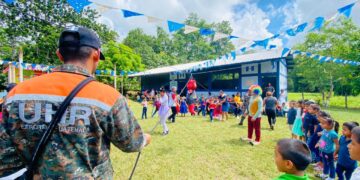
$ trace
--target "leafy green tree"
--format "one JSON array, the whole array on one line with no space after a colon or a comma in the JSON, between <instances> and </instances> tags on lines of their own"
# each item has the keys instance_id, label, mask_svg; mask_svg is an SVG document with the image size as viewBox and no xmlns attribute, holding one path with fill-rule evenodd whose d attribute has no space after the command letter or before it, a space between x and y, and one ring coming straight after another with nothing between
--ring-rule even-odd
<instances>
[{"instance_id":1,"label":"leafy green tree","mask_svg":"<svg viewBox=\"0 0 360 180\"><path fill-rule=\"evenodd\" d=\"M360 80L360 66L341 65L333 62L328 63L324 62L320 62L307 57L301 57L294 60L296 64L292 76L298 76L297 82L299 82L307 85L307 90L317 91L322 92L323 100L328 99L334 94L345 95L358 95L360 92L359 88ZM311 33L307 35L305 42L296 46L296 48L300 50L347 60L360 61L360 28L355 25L351 20L345 19L341 19L339 22L328 24L318 33Z\"/></svg>"},{"instance_id":2,"label":"leafy green tree","mask_svg":"<svg viewBox=\"0 0 360 180\"><path fill-rule=\"evenodd\" d=\"M55 54L60 33L65 27L73 24L90 28L97 32L104 43L117 38L116 32L110 30L104 25L96 23L96 19L99 15L95 11L88 8L84 9L81 14L76 13L70 5L64 0L55 1L41 0L28 1L26 0L18 0L14 3L9 5L2 1L0 1L0 24L3 28L0 30L5 38L7 44L8 44L13 48L11 58L16 60L16 50L20 46L22 46L24 50L24 59L28 62L46 64L58 64L59 62ZM4 39L0 35L0 41ZM1 47L4 48L4 47L1 43Z\"/></svg>"},{"instance_id":3,"label":"leafy green tree","mask_svg":"<svg viewBox=\"0 0 360 180\"><path fill-rule=\"evenodd\" d=\"M122 70L127 72L131 71L136 72L142 71L144 69L144 65L142 64L140 55L136 54L131 48L123 44L112 41L104 45L103 50L107 60L100 61L98 69L104 70L108 71L106 76L98 76L99 80L110 85L114 85L114 76L109 77L111 71L114 71L116 66L117 75L119 75ZM125 90L130 89L134 89L139 88L139 82L135 80L128 79L126 74L123 74L125 78L119 77L117 79L117 86L119 90L123 79L125 86Z\"/></svg>"},{"instance_id":4,"label":"leafy green tree","mask_svg":"<svg viewBox=\"0 0 360 180\"><path fill-rule=\"evenodd\" d=\"M189 34L185 34L183 29L176 32L171 36L162 28L158 27L156 36L147 35L140 29L136 29L129 32L127 37L123 41L124 44L132 48L141 55L143 62L147 68L154 68L156 67L197 61L210 59L214 59L229 52L235 48L227 37L217 41L212 41L213 36L203 36L198 33L200 32L194 32ZM232 32L229 22L224 21L220 23L209 24L204 19L200 19L196 14L190 14L189 18L185 22L185 24L203 28L210 28L218 32L221 32L227 34L231 34Z\"/></svg>"}]
</instances>

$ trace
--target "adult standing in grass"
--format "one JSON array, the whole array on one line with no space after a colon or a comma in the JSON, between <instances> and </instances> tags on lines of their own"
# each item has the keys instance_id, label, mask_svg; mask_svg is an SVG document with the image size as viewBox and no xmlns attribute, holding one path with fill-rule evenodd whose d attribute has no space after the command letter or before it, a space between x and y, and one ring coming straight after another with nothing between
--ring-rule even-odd
<instances>
[{"instance_id":1,"label":"adult standing in grass","mask_svg":"<svg viewBox=\"0 0 360 180\"><path fill-rule=\"evenodd\" d=\"M249 106L248 126L248 136L246 140L247 140L253 145L259 145L260 143L261 131L260 126L261 128L261 116L263 101L261 96L262 92L262 90L260 86L256 85L256 86L251 87L251 93L252 95L250 99ZM255 129L255 135L256 137L254 143L252 140L253 132Z\"/></svg>"},{"instance_id":2,"label":"adult standing in grass","mask_svg":"<svg viewBox=\"0 0 360 180\"><path fill-rule=\"evenodd\" d=\"M238 121L239 120L241 115L241 111L242 101L240 96L240 92L236 92L238 93L235 95L233 100L235 104L235 111L234 109L235 119L236 117Z\"/></svg>"},{"instance_id":3,"label":"adult standing in grass","mask_svg":"<svg viewBox=\"0 0 360 180\"><path fill-rule=\"evenodd\" d=\"M49 134L49 141L44 143L44 148L40 147L40 158L36 158L35 166L28 170L28 179L112 179L114 174L110 158L110 143L125 152L137 152L150 142L150 136L143 133L142 129L134 116L127 103L126 98L115 89L109 86L93 80L81 89L70 103L68 110L59 123L53 132ZM56 122L54 114L60 109L60 105L79 84L91 80L100 60L106 59L101 52L100 41L97 34L93 31L82 27L70 27L61 33L59 41L59 48L56 52L57 56L64 64L56 68L52 73L33 78L18 85L10 91L4 104L4 118L0 126L0 177L9 176L3 179L17 179L33 159L32 155L36 150L37 145L52 122Z\"/></svg>"},{"instance_id":4,"label":"adult standing in grass","mask_svg":"<svg viewBox=\"0 0 360 180\"><path fill-rule=\"evenodd\" d=\"M219 98L218 96L221 105L222 115L222 121L224 121L228 119L228 112L230 107L230 103L228 102L227 95L221 90L220 90L219 94Z\"/></svg>"},{"instance_id":5,"label":"adult standing in grass","mask_svg":"<svg viewBox=\"0 0 360 180\"><path fill-rule=\"evenodd\" d=\"M268 91L267 93L266 91L266 96L268 96L264 99L264 103L263 104L265 108L265 112L267 116L269 125L272 130L274 130L274 126L276 122L276 108L278 104L278 100L274 97L273 96L272 92Z\"/></svg>"},{"instance_id":6,"label":"adult standing in grass","mask_svg":"<svg viewBox=\"0 0 360 180\"><path fill-rule=\"evenodd\" d=\"M249 101L250 101L251 93L251 88L249 88L248 92L243 96L243 100L244 100L241 109L242 107L242 112L241 119L239 123L239 125L243 125L243 121L245 120L248 113Z\"/></svg>"},{"instance_id":7,"label":"adult standing in grass","mask_svg":"<svg viewBox=\"0 0 360 180\"><path fill-rule=\"evenodd\" d=\"M169 107L171 108L172 114L168 117L168 121L169 120L173 123L175 123L175 120L177 112L176 106L178 105L177 95L176 93L177 89L174 85L171 89L171 92L169 94Z\"/></svg>"},{"instance_id":8,"label":"adult standing in grass","mask_svg":"<svg viewBox=\"0 0 360 180\"><path fill-rule=\"evenodd\" d=\"M159 111L160 124L162 125L163 129L163 134L164 136L168 134L169 132L169 130L166 124L166 120L168 116L169 111L170 109L168 103L168 97L166 93L164 88L160 88L160 103L161 105Z\"/></svg>"}]
</instances>

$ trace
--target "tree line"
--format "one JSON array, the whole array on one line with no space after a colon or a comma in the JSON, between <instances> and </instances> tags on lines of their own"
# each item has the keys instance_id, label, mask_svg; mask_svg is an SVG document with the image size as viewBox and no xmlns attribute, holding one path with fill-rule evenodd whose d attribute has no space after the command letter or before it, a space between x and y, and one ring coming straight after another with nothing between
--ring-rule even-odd
<instances>
[{"instance_id":1,"label":"tree line","mask_svg":"<svg viewBox=\"0 0 360 180\"><path fill-rule=\"evenodd\" d=\"M56 65L60 64L55 54L60 33L67 25L79 25L93 29L98 33L103 44L103 50L106 56L106 61L100 63L99 69L112 70L136 71L170 65L213 59L228 53L235 49L231 41L227 38L216 41L212 40L213 36L203 36L196 32L185 34L183 29L170 34L161 27L157 27L156 35L148 35L140 28L131 30L122 42L117 41L119 38L116 32L95 20L100 16L94 9L86 8L80 14L76 13L71 6L67 4L66 0L36 0L32 1L18 0L13 4L9 5L0 0L0 59L6 59L17 60L19 46L23 48L25 62L49 65ZM296 92L321 92L324 99L334 94L341 95L358 95L360 91L360 67L330 63L321 63L306 57L296 57L294 69L289 74L289 90ZM295 46L295 49L348 60L360 61L360 29L350 20L343 19L335 23L328 24L319 32L309 33L306 37L304 42ZM228 21L223 21L219 23L209 23L192 12L184 22L185 24L202 28L209 28L225 34L232 34L232 29ZM139 89L139 81L124 78L125 89ZM113 84L113 77L98 76L98 79L109 84ZM6 78L0 78L3 82Z\"/></svg>"}]
</instances>

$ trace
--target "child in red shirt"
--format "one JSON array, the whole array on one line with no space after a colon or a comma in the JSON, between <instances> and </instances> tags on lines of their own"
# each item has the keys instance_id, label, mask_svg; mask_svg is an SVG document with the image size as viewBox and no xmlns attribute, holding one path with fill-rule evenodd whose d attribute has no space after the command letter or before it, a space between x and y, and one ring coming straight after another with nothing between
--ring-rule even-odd
<instances>
[{"instance_id":1,"label":"child in red shirt","mask_svg":"<svg viewBox=\"0 0 360 180\"><path fill-rule=\"evenodd\" d=\"M213 119L214 111L217 105L216 104L214 101L215 100L211 97L209 101L209 106L208 107L210 119L210 122L213 122Z\"/></svg>"}]
</instances>

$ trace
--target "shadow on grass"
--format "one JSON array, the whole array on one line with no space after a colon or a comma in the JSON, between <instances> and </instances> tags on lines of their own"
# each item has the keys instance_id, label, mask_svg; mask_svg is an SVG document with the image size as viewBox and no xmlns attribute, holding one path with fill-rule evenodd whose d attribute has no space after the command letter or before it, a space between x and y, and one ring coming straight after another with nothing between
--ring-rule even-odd
<instances>
[{"instance_id":1,"label":"shadow on grass","mask_svg":"<svg viewBox=\"0 0 360 180\"><path fill-rule=\"evenodd\" d=\"M236 124L234 124L229 127L234 128L238 128L243 129L247 129L247 126Z\"/></svg>"},{"instance_id":2,"label":"shadow on grass","mask_svg":"<svg viewBox=\"0 0 360 180\"><path fill-rule=\"evenodd\" d=\"M236 145L243 146L251 146L249 142L247 141L242 140L239 138L234 138L236 139L231 139L224 141L226 144L234 145L238 146Z\"/></svg>"}]
</instances>

